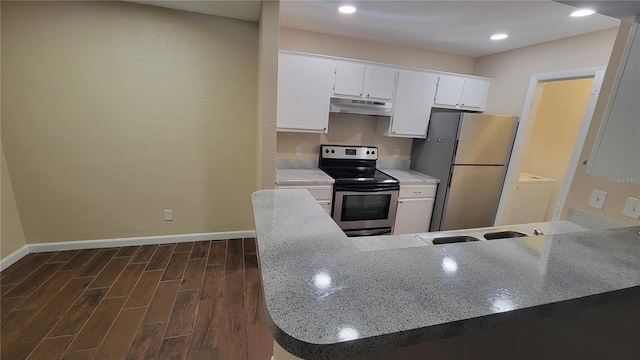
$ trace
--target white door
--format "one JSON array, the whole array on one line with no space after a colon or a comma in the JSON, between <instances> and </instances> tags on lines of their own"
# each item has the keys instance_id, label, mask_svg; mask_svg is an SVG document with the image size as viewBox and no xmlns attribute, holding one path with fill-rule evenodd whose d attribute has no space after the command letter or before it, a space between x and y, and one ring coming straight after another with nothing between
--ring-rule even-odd
<instances>
[{"instance_id":1,"label":"white door","mask_svg":"<svg viewBox=\"0 0 640 360\"><path fill-rule=\"evenodd\" d=\"M366 70L363 95L367 98L390 100L393 98L393 94L397 72L396 70L378 67L368 67Z\"/></svg>"},{"instance_id":2,"label":"white door","mask_svg":"<svg viewBox=\"0 0 640 360\"><path fill-rule=\"evenodd\" d=\"M394 230L394 235L403 234L423 233L429 231L430 224L434 202L434 198L416 198L412 199L401 199L398 201L398 205Z\"/></svg>"},{"instance_id":3,"label":"white door","mask_svg":"<svg viewBox=\"0 0 640 360\"><path fill-rule=\"evenodd\" d=\"M277 131L327 132L330 102L330 98L333 92L333 85L335 66L335 62L328 60L280 53L279 57L277 115Z\"/></svg>"},{"instance_id":4,"label":"white door","mask_svg":"<svg viewBox=\"0 0 640 360\"><path fill-rule=\"evenodd\" d=\"M334 94L339 95L354 96L358 97L362 96L363 85L365 73L365 66L361 65L341 62L338 62L336 67L335 80Z\"/></svg>"},{"instance_id":5,"label":"white door","mask_svg":"<svg viewBox=\"0 0 640 360\"><path fill-rule=\"evenodd\" d=\"M462 78L446 76L440 76L438 80L437 90L435 98L435 105L440 105L450 107L455 107L460 105L465 80Z\"/></svg>"},{"instance_id":6,"label":"white door","mask_svg":"<svg viewBox=\"0 0 640 360\"><path fill-rule=\"evenodd\" d=\"M418 72L404 71L399 71L394 103L394 111L393 115L390 135L420 138L425 138L428 125L435 92L435 84L438 76Z\"/></svg>"}]
</instances>

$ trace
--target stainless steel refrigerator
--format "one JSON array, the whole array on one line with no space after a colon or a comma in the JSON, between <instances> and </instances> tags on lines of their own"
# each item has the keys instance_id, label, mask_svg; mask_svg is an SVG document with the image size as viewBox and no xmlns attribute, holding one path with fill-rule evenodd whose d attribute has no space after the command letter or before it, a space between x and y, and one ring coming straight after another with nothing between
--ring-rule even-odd
<instances>
[{"instance_id":1,"label":"stainless steel refrigerator","mask_svg":"<svg viewBox=\"0 0 640 360\"><path fill-rule=\"evenodd\" d=\"M430 231L449 230L493 226L512 149L518 123L517 117L512 117L449 112L432 112L426 140L416 138L413 143L411 162L411 169L440 179L436 195L430 227Z\"/></svg>"}]
</instances>

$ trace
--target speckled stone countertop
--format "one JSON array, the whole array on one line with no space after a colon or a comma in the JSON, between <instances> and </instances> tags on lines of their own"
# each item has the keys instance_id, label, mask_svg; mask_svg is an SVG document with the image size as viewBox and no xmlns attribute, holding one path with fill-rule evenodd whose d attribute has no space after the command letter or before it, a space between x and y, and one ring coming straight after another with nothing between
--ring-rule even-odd
<instances>
[{"instance_id":1,"label":"speckled stone countertop","mask_svg":"<svg viewBox=\"0 0 640 360\"><path fill-rule=\"evenodd\" d=\"M635 297L640 290L640 226L623 228L443 245L427 245L428 241L407 235L385 237L388 242L420 240L426 245L362 250L356 242L348 238L306 190L262 190L253 194L255 225L267 312L274 337L281 346L292 354L305 358L340 358L401 347L585 308L632 293Z\"/></svg>"},{"instance_id":2,"label":"speckled stone countertop","mask_svg":"<svg viewBox=\"0 0 640 360\"><path fill-rule=\"evenodd\" d=\"M276 169L276 184L282 186L300 186L323 185L334 185L335 180L318 168L312 169Z\"/></svg>"},{"instance_id":3,"label":"speckled stone countertop","mask_svg":"<svg viewBox=\"0 0 640 360\"><path fill-rule=\"evenodd\" d=\"M437 184L440 180L413 170L409 169L395 169L381 168L379 170L399 180L400 184L414 185L427 184Z\"/></svg>"}]
</instances>

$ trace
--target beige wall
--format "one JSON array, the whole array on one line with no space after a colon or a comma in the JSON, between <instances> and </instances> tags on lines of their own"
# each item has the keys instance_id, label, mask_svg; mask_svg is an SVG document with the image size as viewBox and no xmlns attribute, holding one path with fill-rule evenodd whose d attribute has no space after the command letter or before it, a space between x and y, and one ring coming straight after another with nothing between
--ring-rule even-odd
<instances>
[{"instance_id":1,"label":"beige wall","mask_svg":"<svg viewBox=\"0 0 640 360\"><path fill-rule=\"evenodd\" d=\"M586 166L580 165L576 170L567 200L564 207L563 216L565 216L569 208L573 208L619 220L630 225L640 225L640 220L632 219L621 214L628 197L640 198L640 185L632 182L620 183L603 177L591 176L586 173ZM595 140L598 131L603 119L607 103L615 80L616 72L621 60L625 44L631 25L623 22L618 33L604 80L601 92L598 99L591 125L588 132L579 162L589 159ZM609 193L602 210L592 208L587 205L593 188Z\"/></svg>"},{"instance_id":2,"label":"beige wall","mask_svg":"<svg viewBox=\"0 0 640 360\"><path fill-rule=\"evenodd\" d=\"M256 184L256 118L258 29L255 23L120 2L2 2L2 142L27 243L241 230L251 230L253 226L250 195ZM163 209L174 209L174 222L163 221Z\"/></svg>"},{"instance_id":3,"label":"beige wall","mask_svg":"<svg viewBox=\"0 0 640 360\"><path fill-rule=\"evenodd\" d=\"M2 151L1 158L1 170L0 174L1 180L0 207L0 259L4 258L14 252L26 245L26 242L15 200L12 184L6 164L4 151Z\"/></svg>"},{"instance_id":4,"label":"beige wall","mask_svg":"<svg viewBox=\"0 0 640 360\"><path fill-rule=\"evenodd\" d=\"M280 28L280 34L279 45L280 49L285 50L318 54L376 62L418 68L467 74L472 74L474 66L474 59L467 57L448 54L403 46L318 33L288 28Z\"/></svg>"},{"instance_id":5,"label":"beige wall","mask_svg":"<svg viewBox=\"0 0 640 360\"><path fill-rule=\"evenodd\" d=\"M277 150L278 158L299 159L317 159L319 155L319 144L350 145L367 145L379 147L379 159L386 160L406 160L410 159L412 139L389 137L383 136L376 133L377 117L361 115L330 113L328 134L318 134L278 132L277 139ZM302 153L299 157L295 155L295 147L298 145L302 147ZM400 158L394 158L394 149L400 149Z\"/></svg>"},{"instance_id":6,"label":"beige wall","mask_svg":"<svg viewBox=\"0 0 640 360\"><path fill-rule=\"evenodd\" d=\"M26 245L26 242L15 200L13 188L6 163L3 144L0 137L0 155L1 159L0 174L0 259L2 259ZM2 50L0 46L0 67L1 69ZM2 73L0 70L0 84L1 82ZM0 102L0 114L1 112L1 100ZM2 13L0 8L0 19ZM2 128L0 118L0 129ZM0 90L0 98L1 96L1 88Z\"/></svg>"},{"instance_id":7,"label":"beige wall","mask_svg":"<svg viewBox=\"0 0 640 360\"><path fill-rule=\"evenodd\" d=\"M606 66L610 55L617 31L616 29L610 29L522 48L476 59L473 74L492 78L485 113L511 115L521 115L531 75L552 72Z\"/></svg>"},{"instance_id":8,"label":"beige wall","mask_svg":"<svg viewBox=\"0 0 640 360\"><path fill-rule=\"evenodd\" d=\"M523 160L522 171L556 180L546 213L545 221L551 221L554 214L555 205L562 187L579 129L582 122L593 82L593 78L587 79L548 82L539 85L543 88L536 117L530 120L534 121L533 128L528 143L524 148L522 156ZM508 208L504 213L509 213Z\"/></svg>"},{"instance_id":9,"label":"beige wall","mask_svg":"<svg viewBox=\"0 0 640 360\"><path fill-rule=\"evenodd\" d=\"M261 15L259 23L258 90L258 112L257 149L257 168L256 187L264 189L275 187L276 151L276 129L277 107L277 88L279 9L279 0L262 1Z\"/></svg>"}]
</instances>

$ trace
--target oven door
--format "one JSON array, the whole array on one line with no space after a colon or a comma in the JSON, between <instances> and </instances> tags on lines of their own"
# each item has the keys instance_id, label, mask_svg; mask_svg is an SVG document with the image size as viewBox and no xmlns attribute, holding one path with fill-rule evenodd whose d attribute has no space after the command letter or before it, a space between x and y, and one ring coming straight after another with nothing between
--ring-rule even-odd
<instances>
[{"instance_id":1,"label":"oven door","mask_svg":"<svg viewBox=\"0 0 640 360\"><path fill-rule=\"evenodd\" d=\"M399 191L379 188L359 189L352 188L348 190L336 189L335 193L333 209L333 218L342 230L365 229L391 228L394 226L397 208L397 203Z\"/></svg>"}]
</instances>

